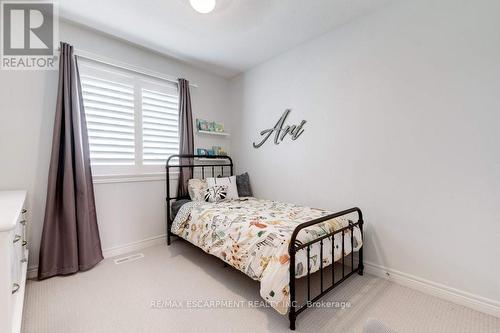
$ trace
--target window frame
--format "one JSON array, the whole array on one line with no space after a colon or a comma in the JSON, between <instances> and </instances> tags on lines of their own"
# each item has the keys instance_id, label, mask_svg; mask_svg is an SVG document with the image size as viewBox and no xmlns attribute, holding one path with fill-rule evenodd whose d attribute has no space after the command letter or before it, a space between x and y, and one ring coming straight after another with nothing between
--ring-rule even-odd
<instances>
[{"instance_id":1,"label":"window frame","mask_svg":"<svg viewBox=\"0 0 500 333\"><path fill-rule=\"evenodd\" d=\"M146 181L152 181L164 179L164 172L165 168L164 164L160 164L152 165L143 163L143 128L142 105L142 90L144 89L156 91L161 93L163 88L172 91L172 87L176 89L178 98L178 84L167 79L163 79L133 70L125 69L120 66L115 66L86 58L82 59L79 58L79 67L80 77L88 76L92 76L98 79L105 80L130 85L133 87L134 104L134 165L99 165L93 164L91 158L91 165L92 175L95 183ZM82 90L82 99L85 96ZM180 130L178 121L177 123L178 129ZM179 98L177 100L177 106L179 103Z\"/></svg>"}]
</instances>

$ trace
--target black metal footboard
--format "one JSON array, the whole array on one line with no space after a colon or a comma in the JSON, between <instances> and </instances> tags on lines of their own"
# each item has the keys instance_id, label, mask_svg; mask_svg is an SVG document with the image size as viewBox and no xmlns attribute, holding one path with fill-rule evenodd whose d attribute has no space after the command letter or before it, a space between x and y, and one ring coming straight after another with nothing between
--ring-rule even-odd
<instances>
[{"instance_id":1,"label":"black metal footboard","mask_svg":"<svg viewBox=\"0 0 500 333\"><path fill-rule=\"evenodd\" d=\"M359 252L358 267L354 269L354 255L353 246L354 240L353 232L355 227L359 227L363 239L363 218L361 210L355 207L301 224L295 229L292 235L289 247L290 265L290 280L289 284L290 290L290 307L289 311L290 329L295 330L296 317L330 291L356 272L361 276L364 270L363 259L363 248L364 244L360 247ZM301 244L297 244L297 237L300 231L306 228L326 221L335 218L350 214L352 213L358 213L358 221L355 223L350 223L346 227L324 235L307 243ZM302 249L306 249L307 257L307 302L302 305L298 305L296 298L296 274L295 270L296 256L297 252ZM310 252L311 246L316 243L320 243L320 266L319 270L320 278L319 294L315 296L311 296L311 283ZM331 273L332 277L331 285L324 287L323 246L324 239L331 239L332 253ZM335 241L335 235L341 233L342 235L341 261L342 267L342 278L335 281L334 257ZM345 259L344 244L344 233L350 229L351 240L351 260L350 271L346 273L344 263Z\"/></svg>"}]
</instances>

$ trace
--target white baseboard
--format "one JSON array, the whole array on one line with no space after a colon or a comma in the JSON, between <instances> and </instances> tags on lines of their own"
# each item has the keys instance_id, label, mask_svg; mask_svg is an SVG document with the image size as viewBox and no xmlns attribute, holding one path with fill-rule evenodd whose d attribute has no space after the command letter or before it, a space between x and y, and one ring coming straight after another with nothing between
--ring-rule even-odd
<instances>
[{"instance_id":1,"label":"white baseboard","mask_svg":"<svg viewBox=\"0 0 500 333\"><path fill-rule=\"evenodd\" d=\"M107 249L103 249L103 254L104 258L109 258L140 250L146 248L167 243L166 242L166 235L164 234L142 240L121 245L113 247ZM27 273L28 279L37 279L38 266L33 266L28 268L28 272Z\"/></svg>"},{"instance_id":2,"label":"white baseboard","mask_svg":"<svg viewBox=\"0 0 500 333\"><path fill-rule=\"evenodd\" d=\"M103 254L104 258L108 258L113 257L131 252L137 251L146 248L162 244L166 244L166 235L164 234L142 240L110 248L103 250Z\"/></svg>"},{"instance_id":3,"label":"white baseboard","mask_svg":"<svg viewBox=\"0 0 500 333\"><path fill-rule=\"evenodd\" d=\"M421 278L395 270L376 264L365 262L365 272L394 282L439 298L461 305L471 308L475 310L495 316L500 318L500 302L463 291Z\"/></svg>"}]
</instances>

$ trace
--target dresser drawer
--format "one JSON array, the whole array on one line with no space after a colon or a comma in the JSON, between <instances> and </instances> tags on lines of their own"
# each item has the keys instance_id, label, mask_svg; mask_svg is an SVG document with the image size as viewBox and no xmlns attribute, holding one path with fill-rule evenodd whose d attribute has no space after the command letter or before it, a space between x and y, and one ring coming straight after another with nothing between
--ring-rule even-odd
<instances>
[{"instance_id":1,"label":"dresser drawer","mask_svg":"<svg viewBox=\"0 0 500 333\"><path fill-rule=\"evenodd\" d=\"M23 255L22 236L17 228L12 234L11 241L12 239L11 262L11 281L14 283L19 284L21 279L21 272Z\"/></svg>"},{"instance_id":2,"label":"dresser drawer","mask_svg":"<svg viewBox=\"0 0 500 333\"><path fill-rule=\"evenodd\" d=\"M21 328L22 313L26 278L28 252L27 251L27 233L26 229L28 218L25 209L26 191L0 191L0 333L20 332Z\"/></svg>"},{"instance_id":3,"label":"dresser drawer","mask_svg":"<svg viewBox=\"0 0 500 333\"><path fill-rule=\"evenodd\" d=\"M22 239L21 244L22 249L21 252L22 253L21 260L25 261L26 259L28 247L27 232L28 225L27 210L23 208L19 217L17 224L18 234L21 235Z\"/></svg>"}]
</instances>

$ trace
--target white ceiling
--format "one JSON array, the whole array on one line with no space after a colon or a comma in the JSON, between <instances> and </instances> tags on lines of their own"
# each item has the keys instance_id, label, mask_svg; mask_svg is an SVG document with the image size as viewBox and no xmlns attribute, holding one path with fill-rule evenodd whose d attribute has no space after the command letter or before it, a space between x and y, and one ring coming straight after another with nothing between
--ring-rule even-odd
<instances>
[{"instance_id":1,"label":"white ceiling","mask_svg":"<svg viewBox=\"0 0 500 333\"><path fill-rule=\"evenodd\" d=\"M297 45L324 33L338 26L378 8L392 0L217 0L217 8L211 14L199 14L190 7L188 0L104 0L97 1L81 0L59 0L59 12L63 18L85 25L161 53L178 58L225 77L231 77Z\"/></svg>"}]
</instances>

